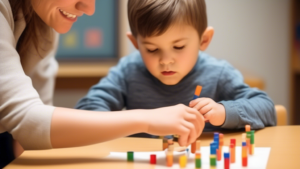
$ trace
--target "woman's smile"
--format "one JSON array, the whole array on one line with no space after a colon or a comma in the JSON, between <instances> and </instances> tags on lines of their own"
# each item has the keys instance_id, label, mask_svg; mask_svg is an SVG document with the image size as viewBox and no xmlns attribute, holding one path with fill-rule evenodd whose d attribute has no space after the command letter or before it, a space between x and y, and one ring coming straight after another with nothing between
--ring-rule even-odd
<instances>
[{"instance_id":1,"label":"woman's smile","mask_svg":"<svg viewBox=\"0 0 300 169\"><path fill-rule=\"evenodd\" d=\"M59 9L59 11L62 15L63 17L73 22L76 22L78 17L78 16L67 12L61 9Z\"/></svg>"}]
</instances>

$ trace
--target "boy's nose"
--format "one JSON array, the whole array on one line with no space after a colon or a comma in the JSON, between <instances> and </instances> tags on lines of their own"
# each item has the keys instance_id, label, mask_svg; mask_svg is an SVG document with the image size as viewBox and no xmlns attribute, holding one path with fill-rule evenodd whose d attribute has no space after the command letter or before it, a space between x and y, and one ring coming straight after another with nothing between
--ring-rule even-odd
<instances>
[{"instance_id":1,"label":"boy's nose","mask_svg":"<svg viewBox=\"0 0 300 169\"><path fill-rule=\"evenodd\" d=\"M94 14L95 10L95 0L81 0L77 2L76 7L79 10L85 13L85 14L90 16Z\"/></svg>"},{"instance_id":2,"label":"boy's nose","mask_svg":"<svg viewBox=\"0 0 300 169\"><path fill-rule=\"evenodd\" d=\"M169 56L162 56L160 59L160 64L163 65L173 64L175 62L173 58Z\"/></svg>"}]
</instances>

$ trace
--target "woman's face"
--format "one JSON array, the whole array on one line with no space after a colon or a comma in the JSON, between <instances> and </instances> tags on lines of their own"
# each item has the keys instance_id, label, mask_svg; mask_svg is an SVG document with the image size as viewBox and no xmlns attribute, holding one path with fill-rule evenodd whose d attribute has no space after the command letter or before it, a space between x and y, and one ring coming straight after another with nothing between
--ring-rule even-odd
<instances>
[{"instance_id":1,"label":"woman's face","mask_svg":"<svg viewBox=\"0 0 300 169\"><path fill-rule=\"evenodd\" d=\"M89 15L93 15L93 14L95 10L95 0L31 0L31 4L32 4L34 10L37 14L46 24L54 29L59 33L64 33L68 32L71 28L74 22L76 22L78 17L82 16L84 14Z\"/></svg>"}]
</instances>

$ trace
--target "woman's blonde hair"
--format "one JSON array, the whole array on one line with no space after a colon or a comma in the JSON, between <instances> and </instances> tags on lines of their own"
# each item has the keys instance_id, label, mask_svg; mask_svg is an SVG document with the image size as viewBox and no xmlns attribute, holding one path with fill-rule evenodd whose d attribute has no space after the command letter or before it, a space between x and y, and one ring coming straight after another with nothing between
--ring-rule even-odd
<instances>
[{"instance_id":1,"label":"woman's blonde hair","mask_svg":"<svg viewBox=\"0 0 300 169\"><path fill-rule=\"evenodd\" d=\"M41 18L37 15L32 6L30 0L9 0L12 9L13 17L15 22L21 19L24 19L26 23L26 27L19 39L16 49L19 54L21 57L31 51L27 51L29 50L32 44L37 54L40 55L41 50L48 50L43 48L46 42L47 43L52 43L51 39L49 39L45 38L50 36L45 36L52 32L49 26L44 23ZM19 15L20 10L21 11L23 15Z\"/></svg>"}]
</instances>

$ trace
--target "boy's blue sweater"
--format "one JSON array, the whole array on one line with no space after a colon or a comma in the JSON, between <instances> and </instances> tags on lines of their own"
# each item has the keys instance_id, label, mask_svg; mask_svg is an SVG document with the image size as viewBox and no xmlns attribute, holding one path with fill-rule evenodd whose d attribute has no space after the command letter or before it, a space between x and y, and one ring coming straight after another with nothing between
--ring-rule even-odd
<instances>
[{"instance_id":1,"label":"boy's blue sweater","mask_svg":"<svg viewBox=\"0 0 300 169\"><path fill-rule=\"evenodd\" d=\"M207 123L205 126L205 130L222 128L231 129L235 129L244 128L245 124L250 124L252 129L259 129L268 126L276 125L276 116L273 102L265 93L255 88L251 88L243 82L243 78L240 72L231 66L228 62L214 58L205 53L199 53L197 62L191 72L176 85L165 85L153 76L150 73L146 68L139 52L134 52L120 60L117 66L111 68L107 76L101 79L100 82L92 87L86 96L79 101L76 108L80 109L100 111L115 111L125 109L151 109L174 105L181 103L188 106L189 102L193 99L194 92L197 85L203 86L200 97L206 97L211 99L224 105L226 112L226 119L223 125L218 127L213 126Z\"/></svg>"}]
</instances>

